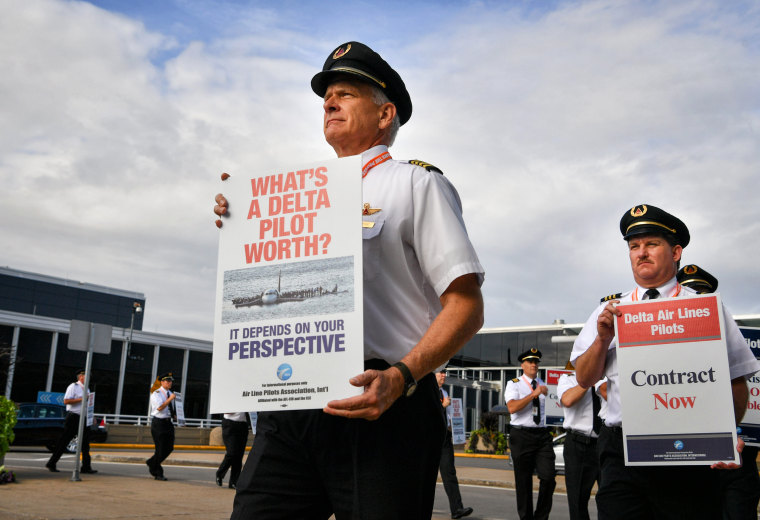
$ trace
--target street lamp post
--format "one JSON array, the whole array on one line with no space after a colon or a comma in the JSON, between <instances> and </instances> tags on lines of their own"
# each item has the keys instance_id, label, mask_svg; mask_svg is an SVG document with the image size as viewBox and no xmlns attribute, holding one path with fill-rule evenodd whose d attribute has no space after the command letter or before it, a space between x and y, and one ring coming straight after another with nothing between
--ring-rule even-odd
<instances>
[{"instance_id":1,"label":"street lamp post","mask_svg":"<svg viewBox=\"0 0 760 520\"><path fill-rule=\"evenodd\" d=\"M141 304L138 302L134 302L132 311L131 316L130 331L127 349L127 358L131 360L131 350L133 331L135 316L137 314L141 314L142 310Z\"/></svg>"}]
</instances>

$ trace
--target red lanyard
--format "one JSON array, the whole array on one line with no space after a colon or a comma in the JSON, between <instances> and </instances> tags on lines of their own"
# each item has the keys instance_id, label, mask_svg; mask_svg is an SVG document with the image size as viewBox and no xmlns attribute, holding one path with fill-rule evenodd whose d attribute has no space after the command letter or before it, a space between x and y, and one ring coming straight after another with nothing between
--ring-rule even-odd
<instances>
[{"instance_id":1,"label":"red lanyard","mask_svg":"<svg viewBox=\"0 0 760 520\"><path fill-rule=\"evenodd\" d=\"M366 177L372 168L388 160L393 159L388 151L386 151L370 160L363 166L362 171L362 178Z\"/></svg>"},{"instance_id":2,"label":"red lanyard","mask_svg":"<svg viewBox=\"0 0 760 520\"><path fill-rule=\"evenodd\" d=\"M680 284L676 284L676 287L674 291L670 296L670 297L674 297L679 295L682 287ZM637 301L639 300L638 293L638 287L637 287L634 292L632 299L632 301Z\"/></svg>"}]
</instances>

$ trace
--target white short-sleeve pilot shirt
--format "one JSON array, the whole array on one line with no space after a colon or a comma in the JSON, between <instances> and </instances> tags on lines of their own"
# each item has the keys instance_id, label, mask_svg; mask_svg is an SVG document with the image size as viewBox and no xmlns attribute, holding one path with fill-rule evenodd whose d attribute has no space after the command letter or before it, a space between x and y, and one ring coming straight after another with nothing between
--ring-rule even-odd
<instances>
[{"instance_id":1,"label":"white short-sleeve pilot shirt","mask_svg":"<svg viewBox=\"0 0 760 520\"><path fill-rule=\"evenodd\" d=\"M380 358L391 364L400 360L417 344L441 309L439 298L455 278L477 272L482 283L484 271L469 239L462 216L461 202L455 189L443 175L409 163L390 159L372 167L363 179L363 204L380 211L364 214L363 241L364 316L365 359ZM387 146L376 146L362 154L363 165L387 152Z\"/></svg>"}]
</instances>

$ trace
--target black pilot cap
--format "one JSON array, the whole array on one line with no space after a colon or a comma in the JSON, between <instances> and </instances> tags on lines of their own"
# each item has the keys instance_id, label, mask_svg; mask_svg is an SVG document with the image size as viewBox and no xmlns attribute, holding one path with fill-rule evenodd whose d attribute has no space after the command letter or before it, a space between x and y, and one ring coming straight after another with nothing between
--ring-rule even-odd
<instances>
[{"instance_id":1,"label":"black pilot cap","mask_svg":"<svg viewBox=\"0 0 760 520\"><path fill-rule=\"evenodd\" d=\"M684 266L677 272L677 280L680 284L691 288L700 293L712 293L716 291L718 286L718 280L708 272L694 264Z\"/></svg>"},{"instance_id":2,"label":"black pilot cap","mask_svg":"<svg viewBox=\"0 0 760 520\"><path fill-rule=\"evenodd\" d=\"M620 220L620 230L625 240L628 240L636 235L649 234L669 234L675 237L676 243L685 248L688 244L690 240L690 235L687 227L681 220L661 209L651 205L645 204L640 204L627 211Z\"/></svg>"},{"instance_id":3,"label":"black pilot cap","mask_svg":"<svg viewBox=\"0 0 760 520\"><path fill-rule=\"evenodd\" d=\"M170 372L161 376L160 379L162 381L174 381L173 376L171 372Z\"/></svg>"},{"instance_id":4,"label":"black pilot cap","mask_svg":"<svg viewBox=\"0 0 760 520\"><path fill-rule=\"evenodd\" d=\"M531 349L527 351L520 354L517 359L521 363L524 361L530 361L534 360L537 362L539 362L542 356L542 354L539 350L535 348L531 348Z\"/></svg>"},{"instance_id":5,"label":"black pilot cap","mask_svg":"<svg viewBox=\"0 0 760 520\"><path fill-rule=\"evenodd\" d=\"M386 94L388 98L396 107L401 126L410 119L412 112L412 103L403 81L397 72L378 54L367 46L359 42L352 41L343 44L334 50L325 61L322 71L316 74L311 81L312 90L320 97L324 97L329 85L341 75L349 75L378 88Z\"/></svg>"}]
</instances>

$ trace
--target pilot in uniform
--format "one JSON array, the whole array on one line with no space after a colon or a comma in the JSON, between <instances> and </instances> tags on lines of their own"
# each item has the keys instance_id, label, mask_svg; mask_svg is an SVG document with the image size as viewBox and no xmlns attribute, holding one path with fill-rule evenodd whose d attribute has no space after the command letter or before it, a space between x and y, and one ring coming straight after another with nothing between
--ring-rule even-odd
<instances>
[{"instance_id":1,"label":"pilot in uniform","mask_svg":"<svg viewBox=\"0 0 760 520\"><path fill-rule=\"evenodd\" d=\"M80 419L80 415L83 409L82 404L84 393L84 380L86 374L84 370L79 370L76 374L77 380L69 385L64 395L64 402L66 406L66 414L63 431L50 458L45 466L52 472L58 472L56 465L64 451L73 438L78 435L78 431ZM82 467L79 473L88 473L92 474L97 473L97 470L92 469L89 442L89 432L90 428L85 424L83 435L81 450L82 460Z\"/></svg>"},{"instance_id":2,"label":"pilot in uniform","mask_svg":"<svg viewBox=\"0 0 760 520\"><path fill-rule=\"evenodd\" d=\"M363 250L364 368L363 376L379 383L398 380L397 370L405 380L402 393L373 421L355 415L374 412L380 407L364 406L360 410L346 409L344 399L327 409L266 412L259 413L256 438L238 482L232 518L329 518L333 513L338 518L429 518L434 506L435 484L446 427L438 386L432 371L446 360L437 358L442 354L450 357L477 329L482 320L480 289L484 272L466 232L459 195L446 177L428 164L393 159L388 149L393 138L386 139L386 130L372 127L368 141L366 128L357 128L350 136L367 149L343 148L327 135L334 126L323 125L325 136L339 156L361 155L363 199L356 209L362 213ZM312 90L323 99L325 118L342 115L348 105L335 97L342 85L369 85L395 105L400 126L412 116L412 102L401 78L376 52L359 42L347 42L330 53L321 71L312 78ZM440 312L455 310L461 325L421 342ZM460 301L460 305L447 307L447 301ZM365 394L378 391L365 384ZM434 329L443 332L441 322L437 320ZM425 355L407 357L414 350Z\"/></svg>"},{"instance_id":3,"label":"pilot in uniform","mask_svg":"<svg viewBox=\"0 0 760 520\"><path fill-rule=\"evenodd\" d=\"M234 489L236 488L238 478L242 468L242 460L244 455L248 437L249 426L248 425L247 413L242 412L236 413L225 413L222 422L222 435L226 450L225 455L216 473L216 482L218 486L222 486L224 477L228 469L231 469L230 477L228 487Z\"/></svg>"},{"instance_id":4,"label":"pilot in uniform","mask_svg":"<svg viewBox=\"0 0 760 520\"><path fill-rule=\"evenodd\" d=\"M603 373L608 379L607 416L601 430L598 443L601 469L601 482L596 498L598 514L601 520L610 519L720 519L720 498L718 494L718 472L735 470L713 470L707 466L625 466L622 431L623 427L617 364L617 341L613 336L606 350ZM592 350L586 358L578 360L592 348L605 343L598 335L598 327L608 330L606 323L613 323L614 303L644 300L662 297L689 297L695 295L695 291L679 284L676 278L677 263L690 240L688 228L680 219L652 205L642 204L632 208L624 214L620 221L620 232L629 244L629 258L636 285L631 291L609 296L594 310L575 341L570 360L575 367L578 381L592 385L596 376L592 368L585 372L584 367L594 366L596 350ZM760 369L760 365L751 353L731 315L723 306L723 313L731 382L748 376ZM655 279L655 275L639 270L647 267L631 248L632 240L642 255L648 247L643 237L664 238L668 252L663 258L656 253L650 254L646 263L652 265L663 264L667 269L658 270L656 287L650 287L645 278Z\"/></svg>"},{"instance_id":5,"label":"pilot in uniform","mask_svg":"<svg viewBox=\"0 0 760 520\"><path fill-rule=\"evenodd\" d=\"M600 474L597 447L598 435L602 420L599 414L602 404L602 399L597 393L595 388L585 389L579 386L575 374L563 374L559 379L557 387L557 395L563 407L564 418L563 427L567 431L563 449L563 455L565 466L565 477L569 512L571 520L589 520L588 503L592 489ZM572 365L568 363L565 369L573 370Z\"/></svg>"},{"instance_id":6,"label":"pilot in uniform","mask_svg":"<svg viewBox=\"0 0 760 520\"><path fill-rule=\"evenodd\" d=\"M742 520L756 517L758 505L760 498L760 477L757 466L758 447L745 445L742 454L742 467L733 471L720 471L719 476L721 494L722 511L724 520ZM708 272L696 265L687 265L680 269L677 275L677 279L680 284L695 290L699 294L713 293L717 290L718 280Z\"/></svg>"},{"instance_id":7,"label":"pilot in uniform","mask_svg":"<svg viewBox=\"0 0 760 520\"><path fill-rule=\"evenodd\" d=\"M161 386L152 393L150 398L151 418L151 433L155 446L154 455L146 461L151 475L157 480L164 481L169 480L165 477L161 464L173 451L175 438L174 427L172 420L176 415L174 400L177 396L171 390L173 380L172 373L168 373L159 377Z\"/></svg>"},{"instance_id":8,"label":"pilot in uniform","mask_svg":"<svg viewBox=\"0 0 760 520\"><path fill-rule=\"evenodd\" d=\"M523 520L548 520L552 505L552 497L556 484L555 456L552 444L552 437L545 421L545 398L547 391L546 385L538 376L538 367L542 354L538 349L533 348L517 356L524 372L521 376L508 382L505 391L505 402L510 411L510 435L509 442L515 477L516 500L519 518ZM533 475L535 469L539 479L539 493L535 509L533 509Z\"/></svg>"}]
</instances>

